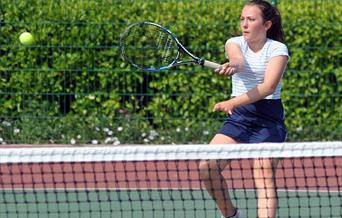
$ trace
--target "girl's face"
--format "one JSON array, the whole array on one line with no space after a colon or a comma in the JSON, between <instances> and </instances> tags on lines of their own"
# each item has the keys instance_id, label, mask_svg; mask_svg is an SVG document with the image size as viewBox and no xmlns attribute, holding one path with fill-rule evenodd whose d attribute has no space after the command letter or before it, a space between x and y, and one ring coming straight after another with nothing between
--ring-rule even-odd
<instances>
[{"instance_id":1,"label":"girl's face","mask_svg":"<svg viewBox=\"0 0 342 218\"><path fill-rule=\"evenodd\" d=\"M269 21L264 22L261 11L257 6L253 5L245 5L242 11L240 19L240 26L244 37L247 42L253 42L266 39L266 33L267 31L270 27L272 23Z\"/></svg>"}]
</instances>

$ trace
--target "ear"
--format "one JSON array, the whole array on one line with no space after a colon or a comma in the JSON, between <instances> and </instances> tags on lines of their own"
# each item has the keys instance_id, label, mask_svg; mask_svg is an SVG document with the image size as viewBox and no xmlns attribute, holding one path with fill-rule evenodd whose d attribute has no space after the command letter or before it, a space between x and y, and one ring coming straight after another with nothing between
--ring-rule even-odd
<instances>
[{"instance_id":1,"label":"ear","mask_svg":"<svg viewBox=\"0 0 342 218\"><path fill-rule=\"evenodd\" d=\"M272 21L266 21L264 25L265 25L265 27L266 31L270 29L272 25Z\"/></svg>"}]
</instances>

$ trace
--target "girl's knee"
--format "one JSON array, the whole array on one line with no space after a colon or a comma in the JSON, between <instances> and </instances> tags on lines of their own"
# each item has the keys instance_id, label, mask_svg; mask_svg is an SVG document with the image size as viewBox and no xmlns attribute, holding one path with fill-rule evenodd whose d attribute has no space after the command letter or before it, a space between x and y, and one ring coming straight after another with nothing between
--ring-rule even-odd
<instances>
[{"instance_id":1,"label":"girl's knee","mask_svg":"<svg viewBox=\"0 0 342 218\"><path fill-rule=\"evenodd\" d=\"M210 171L209 160L201 160L199 164L199 173L200 177L202 180L206 180L210 179Z\"/></svg>"},{"instance_id":2,"label":"girl's knee","mask_svg":"<svg viewBox=\"0 0 342 218\"><path fill-rule=\"evenodd\" d=\"M207 180L211 178L214 175L220 174L221 172L218 162L219 161L213 160L201 160L199 164L199 174L201 179L203 180Z\"/></svg>"}]
</instances>

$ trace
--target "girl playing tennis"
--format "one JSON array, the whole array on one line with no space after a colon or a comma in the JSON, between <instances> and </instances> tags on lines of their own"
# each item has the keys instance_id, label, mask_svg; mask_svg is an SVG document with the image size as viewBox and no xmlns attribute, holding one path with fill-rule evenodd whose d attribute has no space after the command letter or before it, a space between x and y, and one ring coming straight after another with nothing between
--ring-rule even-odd
<instances>
[{"instance_id":1,"label":"girl playing tennis","mask_svg":"<svg viewBox=\"0 0 342 218\"><path fill-rule=\"evenodd\" d=\"M228 115L221 128L211 141L211 144L260 143L265 142L284 142L286 137L286 129L284 123L284 112L280 97L282 77L289 59L288 49L284 43L284 37L280 14L278 10L265 0L253 0L247 2L243 8L240 19L241 36L230 38L225 45L225 50L229 62L225 63L221 69L217 71L220 75L232 76L232 98L218 103L214 106L213 111L222 111ZM235 208L229 197L227 185L222 175L222 170L231 162L227 160L202 160L199 166L201 179L204 183L207 190L214 199L224 218L231 217L243 217L241 211ZM258 201L258 217L269 218L276 217L277 197L274 178L277 160L271 159L258 159L253 162L253 171Z\"/></svg>"}]
</instances>

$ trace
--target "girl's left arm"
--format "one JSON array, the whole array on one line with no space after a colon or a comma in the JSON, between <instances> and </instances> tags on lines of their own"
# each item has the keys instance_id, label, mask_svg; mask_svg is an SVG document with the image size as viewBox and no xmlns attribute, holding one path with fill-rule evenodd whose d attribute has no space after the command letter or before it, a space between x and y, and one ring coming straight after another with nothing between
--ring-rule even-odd
<instances>
[{"instance_id":1,"label":"girl's left arm","mask_svg":"<svg viewBox=\"0 0 342 218\"><path fill-rule=\"evenodd\" d=\"M288 56L282 55L271 58L265 69L264 81L263 82L247 92L246 93L226 101L220 102L215 105L213 111L222 111L228 114L232 114L232 112L236 107L252 103L257 101L263 99L274 92L279 82L280 81L285 70L288 62Z\"/></svg>"}]
</instances>

